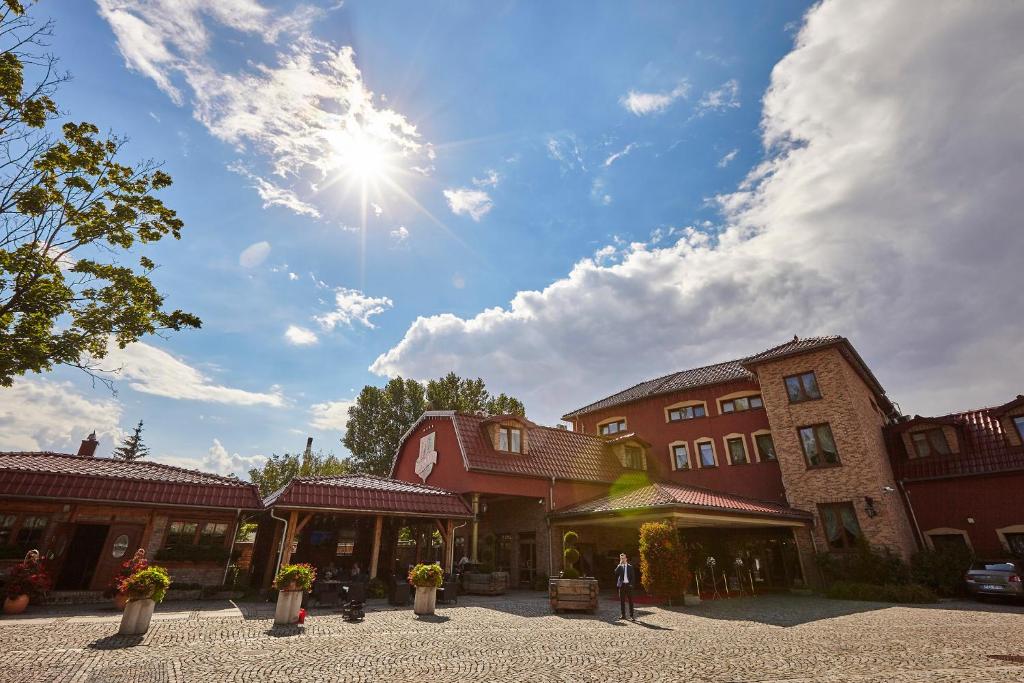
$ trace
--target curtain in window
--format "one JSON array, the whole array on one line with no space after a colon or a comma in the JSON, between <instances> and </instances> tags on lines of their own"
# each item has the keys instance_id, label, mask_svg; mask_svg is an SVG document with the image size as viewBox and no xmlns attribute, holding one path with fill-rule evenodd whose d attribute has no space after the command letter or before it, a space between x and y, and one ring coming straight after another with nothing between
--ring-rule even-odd
<instances>
[{"instance_id":1,"label":"curtain in window","mask_svg":"<svg viewBox=\"0 0 1024 683\"><path fill-rule=\"evenodd\" d=\"M832 463L836 462L837 451L830 428L826 424L817 429L817 435L821 450L827 462Z\"/></svg>"},{"instance_id":2,"label":"curtain in window","mask_svg":"<svg viewBox=\"0 0 1024 683\"><path fill-rule=\"evenodd\" d=\"M812 428L805 428L800 430L800 435L804 451L810 465L817 465L820 461L817 450L817 442Z\"/></svg>"},{"instance_id":3,"label":"curtain in window","mask_svg":"<svg viewBox=\"0 0 1024 683\"><path fill-rule=\"evenodd\" d=\"M856 540L861 536L861 531L852 506L843 506L840 510L841 519L847 542L847 545L853 545Z\"/></svg>"},{"instance_id":4,"label":"curtain in window","mask_svg":"<svg viewBox=\"0 0 1024 683\"><path fill-rule=\"evenodd\" d=\"M840 548L843 546L839 525L839 521L833 509L829 508L823 508L821 512L828 542L830 546Z\"/></svg>"}]
</instances>

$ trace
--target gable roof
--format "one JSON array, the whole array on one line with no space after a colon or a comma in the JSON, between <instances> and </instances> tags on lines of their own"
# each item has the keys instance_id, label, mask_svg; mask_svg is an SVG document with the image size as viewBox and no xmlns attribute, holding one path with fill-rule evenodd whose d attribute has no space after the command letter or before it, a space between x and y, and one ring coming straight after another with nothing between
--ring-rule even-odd
<instances>
[{"instance_id":1,"label":"gable roof","mask_svg":"<svg viewBox=\"0 0 1024 683\"><path fill-rule=\"evenodd\" d=\"M367 474L350 474L322 477L296 477L281 489L263 499L264 506L311 507L402 515L424 515L451 518L472 518L472 511L460 496L448 490L422 484L411 483Z\"/></svg>"},{"instance_id":2,"label":"gable roof","mask_svg":"<svg viewBox=\"0 0 1024 683\"><path fill-rule=\"evenodd\" d=\"M129 462L110 458L87 457L49 452L0 452L0 495L55 498L111 502L255 509L262 508L257 486L233 478L146 461Z\"/></svg>"},{"instance_id":3,"label":"gable roof","mask_svg":"<svg viewBox=\"0 0 1024 683\"><path fill-rule=\"evenodd\" d=\"M667 482L655 482L640 487L612 493L556 511L552 516L571 516L648 510L652 508L663 509L669 508L727 512L749 515L769 516L803 520L811 520L810 513L774 503L760 501L702 488Z\"/></svg>"},{"instance_id":4,"label":"gable roof","mask_svg":"<svg viewBox=\"0 0 1024 683\"><path fill-rule=\"evenodd\" d=\"M520 454L496 451L487 435L486 426L493 421L490 417L446 411L426 411L407 431L401 439L392 463L391 476L395 475L399 455L409 435L424 421L430 419L450 420L454 428L464 465L467 470L550 479L552 477L563 480L606 483L614 482L626 471L602 438L564 429L537 425L527 421L523 423L526 433L527 453Z\"/></svg>"},{"instance_id":5,"label":"gable roof","mask_svg":"<svg viewBox=\"0 0 1024 683\"><path fill-rule=\"evenodd\" d=\"M999 419L1001 408L985 408L961 412L933 418L916 417L913 421L891 425L885 429L886 439L895 478L907 481L990 474L998 472L1024 470L1024 446L1013 446L1008 440ZM954 425L959 438L960 452L946 455L933 455L910 459L901 436L908 424L925 424L932 422Z\"/></svg>"},{"instance_id":6,"label":"gable roof","mask_svg":"<svg viewBox=\"0 0 1024 683\"><path fill-rule=\"evenodd\" d=\"M674 373L640 383L588 405L565 414L562 419L569 420L574 417L651 397L737 380L757 381L754 368L761 363L835 346L839 349L878 397L883 409L888 409L889 414L895 412L883 389L866 364L847 339L837 335L795 338L794 339L747 357Z\"/></svg>"}]
</instances>

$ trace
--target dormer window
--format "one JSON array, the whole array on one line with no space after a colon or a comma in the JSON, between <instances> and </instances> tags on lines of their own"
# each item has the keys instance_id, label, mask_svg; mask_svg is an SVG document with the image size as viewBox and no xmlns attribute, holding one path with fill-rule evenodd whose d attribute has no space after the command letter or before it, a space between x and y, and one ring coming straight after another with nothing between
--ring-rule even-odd
<instances>
[{"instance_id":1,"label":"dormer window","mask_svg":"<svg viewBox=\"0 0 1024 683\"><path fill-rule=\"evenodd\" d=\"M611 422L600 425L600 434L605 436L618 434L626 431L626 422L625 418L620 420Z\"/></svg>"},{"instance_id":2,"label":"dormer window","mask_svg":"<svg viewBox=\"0 0 1024 683\"><path fill-rule=\"evenodd\" d=\"M1013 423L1017 431L1018 435L1022 442L1024 442L1024 415L1013 417Z\"/></svg>"},{"instance_id":3,"label":"dormer window","mask_svg":"<svg viewBox=\"0 0 1024 683\"><path fill-rule=\"evenodd\" d=\"M514 427L503 426L499 428L498 437L498 450L515 453L522 453L522 430Z\"/></svg>"},{"instance_id":4,"label":"dormer window","mask_svg":"<svg viewBox=\"0 0 1024 683\"><path fill-rule=\"evenodd\" d=\"M946 455L950 453L950 449L943 428L932 428L911 433L911 441L913 445L914 451L911 457L920 458L929 456L934 454L941 455Z\"/></svg>"},{"instance_id":5,"label":"dormer window","mask_svg":"<svg viewBox=\"0 0 1024 683\"><path fill-rule=\"evenodd\" d=\"M742 397L724 401L721 402L721 409L722 413L729 413L740 412L752 409L763 407L763 401L761 396L756 396Z\"/></svg>"},{"instance_id":6,"label":"dormer window","mask_svg":"<svg viewBox=\"0 0 1024 683\"><path fill-rule=\"evenodd\" d=\"M641 470L645 469L644 464L643 451L642 447L626 445L624 449L625 461L624 466L630 469Z\"/></svg>"}]
</instances>

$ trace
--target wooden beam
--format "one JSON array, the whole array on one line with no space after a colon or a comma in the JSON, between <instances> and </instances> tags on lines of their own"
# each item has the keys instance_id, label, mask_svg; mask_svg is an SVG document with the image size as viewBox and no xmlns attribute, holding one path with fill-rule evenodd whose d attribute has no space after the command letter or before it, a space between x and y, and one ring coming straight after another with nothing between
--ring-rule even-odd
<instances>
[{"instance_id":1,"label":"wooden beam","mask_svg":"<svg viewBox=\"0 0 1024 683\"><path fill-rule=\"evenodd\" d=\"M453 520L446 520L446 529L444 534L445 544L445 571L450 574L454 572L454 530L455 526Z\"/></svg>"},{"instance_id":2,"label":"wooden beam","mask_svg":"<svg viewBox=\"0 0 1024 683\"><path fill-rule=\"evenodd\" d=\"M295 536L299 535L306 526L314 517L314 513L311 512L306 514L306 515L298 525L295 531Z\"/></svg>"},{"instance_id":3,"label":"wooden beam","mask_svg":"<svg viewBox=\"0 0 1024 683\"><path fill-rule=\"evenodd\" d=\"M290 563L292 552L292 547L296 534L296 530L298 518L298 512L292 509L289 519L287 532L280 562L280 567Z\"/></svg>"},{"instance_id":4,"label":"wooden beam","mask_svg":"<svg viewBox=\"0 0 1024 683\"><path fill-rule=\"evenodd\" d=\"M471 497L473 517L471 524L471 553L470 558L473 563L478 563L478 537L480 498L479 493L473 493Z\"/></svg>"},{"instance_id":5,"label":"wooden beam","mask_svg":"<svg viewBox=\"0 0 1024 683\"><path fill-rule=\"evenodd\" d=\"M383 519L383 515L376 515L373 542L370 564L370 578L372 579L377 577L382 531Z\"/></svg>"}]
</instances>

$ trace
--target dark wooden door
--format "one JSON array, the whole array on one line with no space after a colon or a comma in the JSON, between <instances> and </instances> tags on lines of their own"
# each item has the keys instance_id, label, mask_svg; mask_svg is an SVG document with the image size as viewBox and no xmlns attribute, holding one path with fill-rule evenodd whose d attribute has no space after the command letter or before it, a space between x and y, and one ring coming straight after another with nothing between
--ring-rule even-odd
<instances>
[{"instance_id":1,"label":"dark wooden door","mask_svg":"<svg viewBox=\"0 0 1024 683\"><path fill-rule=\"evenodd\" d=\"M63 554L62 566L55 587L60 590L87 590L94 577L96 566L109 530L109 525L99 524L76 524Z\"/></svg>"},{"instance_id":2,"label":"dark wooden door","mask_svg":"<svg viewBox=\"0 0 1024 683\"><path fill-rule=\"evenodd\" d=\"M110 527L97 563L91 584L91 590L102 590L106 588L111 579L122 563L130 559L138 548L145 528L143 524L133 523L114 523Z\"/></svg>"}]
</instances>

